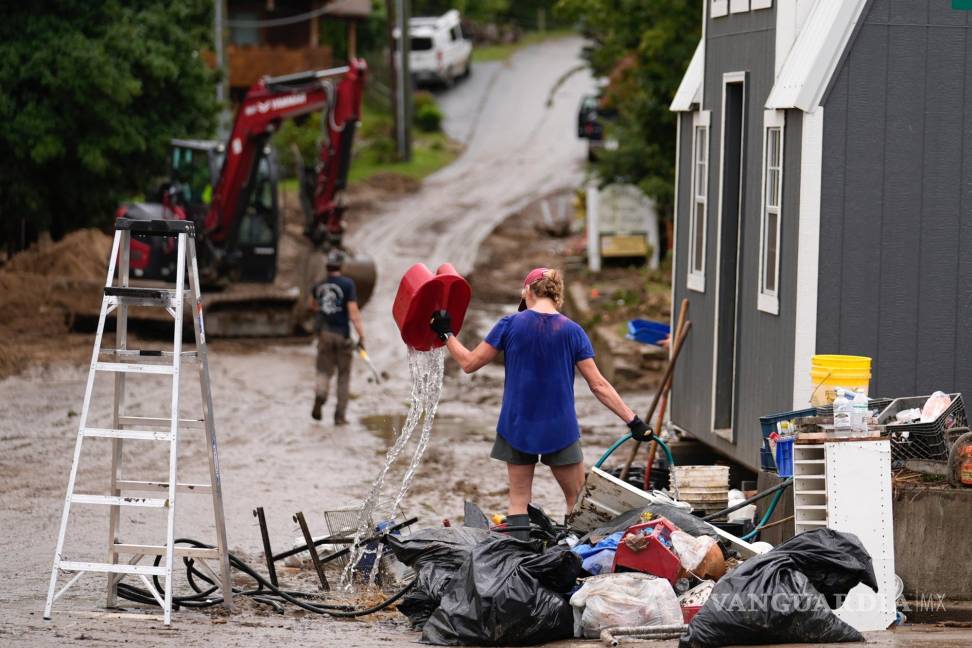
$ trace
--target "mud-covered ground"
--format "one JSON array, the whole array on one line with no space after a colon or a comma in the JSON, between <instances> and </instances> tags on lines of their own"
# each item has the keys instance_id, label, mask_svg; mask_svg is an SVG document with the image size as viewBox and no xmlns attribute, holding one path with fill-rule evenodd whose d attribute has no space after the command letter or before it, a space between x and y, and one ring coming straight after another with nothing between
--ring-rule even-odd
<instances>
[{"instance_id":1,"label":"mud-covered ground","mask_svg":"<svg viewBox=\"0 0 972 648\"><path fill-rule=\"evenodd\" d=\"M230 550L261 570L262 548L253 509L261 505L267 513L271 540L277 550L290 546L296 534L292 514L303 510L315 534L324 534L323 512L353 505L364 497L407 406L408 388L405 350L389 312L399 277L410 264L452 262L463 274L472 272L477 296L463 336L475 342L499 315L515 307L516 279L531 267L558 258L557 242L532 237L519 265L482 242L507 215L530 213L539 198L571 189L582 179L585 148L572 134L576 105L593 83L584 72L557 81L579 63L580 39L563 39L522 50L508 63L478 65L469 81L442 98L449 133L465 145L465 153L448 168L427 179L420 190L396 201L375 204L353 233L354 245L377 259L380 279L373 299L364 312L371 356L390 379L379 385L368 381L365 367L355 363L350 427L336 428L310 419L315 348L309 343L217 342L211 346L211 369ZM0 591L0 645L58 646L65 645L263 646L276 645L405 646L418 637L394 611L355 621L341 621L290 610L281 616L246 600L235 615L187 610L176 612L171 628L154 621L90 617L104 601L105 578L88 574L58 603L50 623L41 618L86 375L83 365L46 361L0 383L0 563L5 585ZM505 466L487 458L502 390L502 368L493 366L471 377L453 369L447 375L430 448L404 504L405 513L419 517L422 527L461 521L463 500L476 501L487 513L505 510ZM104 511L77 506L73 515L65 553L72 559L103 561L108 526ZM618 420L600 406L579 381L577 406L589 463L623 431ZM168 381L148 376L130 382L127 411L160 416L167 414ZM214 540L207 497L182 496L178 502L177 536ZM124 474L133 479L165 479L166 451L129 441L124 452ZM77 492L105 492L108 442L86 442ZM195 432L184 432L180 462L184 481L206 481L205 446ZM129 518L118 535L127 543L159 544L162 516L151 512ZM538 471L534 499L556 518L565 513L558 489L547 471ZM106 423L111 397L111 382L98 380L91 424ZM287 569L282 577L288 588L314 589L313 572ZM950 631L927 636L934 645L969 645L969 632ZM906 633L875 637L883 645L924 645L926 636ZM184 378L184 412L198 411L198 389ZM622 393L635 409L644 409L651 393Z\"/></svg>"}]
</instances>

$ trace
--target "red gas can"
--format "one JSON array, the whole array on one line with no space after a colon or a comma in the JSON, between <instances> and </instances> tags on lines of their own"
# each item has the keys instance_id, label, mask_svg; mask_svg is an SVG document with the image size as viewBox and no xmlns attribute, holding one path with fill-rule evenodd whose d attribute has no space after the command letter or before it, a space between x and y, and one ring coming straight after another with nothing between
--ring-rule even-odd
<instances>
[{"instance_id":1,"label":"red gas can","mask_svg":"<svg viewBox=\"0 0 972 648\"><path fill-rule=\"evenodd\" d=\"M680 562L673 550L671 535L677 528L668 519L660 518L646 523L638 524L628 528L618 545L615 556L614 571L638 571L666 579L674 586L681 572ZM625 541L630 536L640 536L637 543L630 543L641 547L635 550Z\"/></svg>"},{"instance_id":2,"label":"red gas can","mask_svg":"<svg viewBox=\"0 0 972 648\"><path fill-rule=\"evenodd\" d=\"M470 285L455 270L449 263L441 265L434 275L424 264L418 263L409 268L401 280L393 306L393 316L400 330L403 341L409 346L421 352L444 345L430 327L431 316L438 310L447 310L450 314L454 333L460 332L471 297Z\"/></svg>"}]
</instances>

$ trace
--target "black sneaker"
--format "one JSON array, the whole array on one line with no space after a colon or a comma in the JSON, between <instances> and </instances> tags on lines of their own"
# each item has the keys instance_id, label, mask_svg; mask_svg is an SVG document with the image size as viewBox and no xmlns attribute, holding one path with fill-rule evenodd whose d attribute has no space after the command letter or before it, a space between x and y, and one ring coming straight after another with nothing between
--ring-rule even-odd
<instances>
[{"instance_id":1,"label":"black sneaker","mask_svg":"<svg viewBox=\"0 0 972 648\"><path fill-rule=\"evenodd\" d=\"M314 420L320 421L322 418L322 414L321 410L326 400L319 397L315 397L311 415Z\"/></svg>"}]
</instances>

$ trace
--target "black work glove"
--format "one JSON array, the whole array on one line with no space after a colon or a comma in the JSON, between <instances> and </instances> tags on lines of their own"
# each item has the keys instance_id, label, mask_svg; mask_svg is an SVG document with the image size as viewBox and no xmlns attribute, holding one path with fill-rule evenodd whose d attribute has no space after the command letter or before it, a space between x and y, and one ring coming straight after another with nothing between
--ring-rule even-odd
<instances>
[{"instance_id":1,"label":"black work glove","mask_svg":"<svg viewBox=\"0 0 972 648\"><path fill-rule=\"evenodd\" d=\"M645 442L652 440L653 436L652 432L648 425L637 416L630 422L627 425L632 436L636 441Z\"/></svg>"},{"instance_id":2,"label":"black work glove","mask_svg":"<svg viewBox=\"0 0 972 648\"><path fill-rule=\"evenodd\" d=\"M445 341L453 335L451 317L447 310L439 310L434 313L431 319L430 324L431 329L437 334L440 340Z\"/></svg>"}]
</instances>

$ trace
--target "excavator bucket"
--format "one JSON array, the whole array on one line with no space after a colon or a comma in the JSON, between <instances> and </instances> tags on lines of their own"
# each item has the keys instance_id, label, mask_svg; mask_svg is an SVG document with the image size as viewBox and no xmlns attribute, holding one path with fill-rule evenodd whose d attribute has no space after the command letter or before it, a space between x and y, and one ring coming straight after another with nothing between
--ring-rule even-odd
<instances>
[{"instance_id":1,"label":"excavator bucket","mask_svg":"<svg viewBox=\"0 0 972 648\"><path fill-rule=\"evenodd\" d=\"M341 273L349 277L355 282L357 293L357 301L360 308L368 303L373 293L376 281L376 266L373 260L369 257L365 255L358 255L348 258L345 262Z\"/></svg>"}]
</instances>

